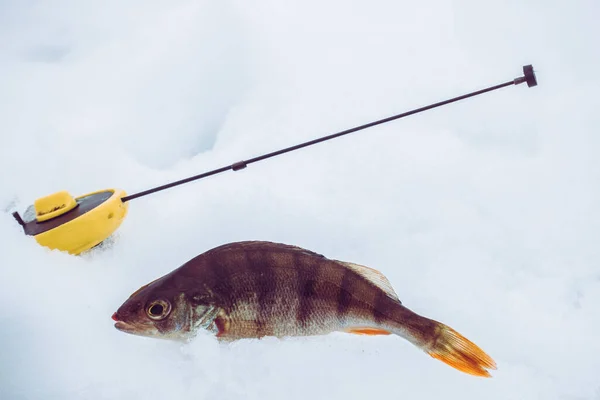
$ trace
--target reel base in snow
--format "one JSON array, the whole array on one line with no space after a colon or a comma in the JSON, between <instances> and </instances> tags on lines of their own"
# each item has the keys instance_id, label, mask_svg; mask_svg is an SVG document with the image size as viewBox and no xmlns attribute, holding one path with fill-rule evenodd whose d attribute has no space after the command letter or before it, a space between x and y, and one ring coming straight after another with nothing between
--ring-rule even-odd
<instances>
[{"instance_id":1,"label":"reel base in snow","mask_svg":"<svg viewBox=\"0 0 600 400\"><path fill-rule=\"evenodd\" d=\"M126 194L122 189L107 189L86 194L75 198L65 191L58 192L36 200L33 205L29 206L22 217L16 212L12 214L23 228L26 235L33 236L40 245L77 255L98 245L110 236L120 226L128 211L128 204L122 201L122 197Z\"/></svg>"}]
</instances>

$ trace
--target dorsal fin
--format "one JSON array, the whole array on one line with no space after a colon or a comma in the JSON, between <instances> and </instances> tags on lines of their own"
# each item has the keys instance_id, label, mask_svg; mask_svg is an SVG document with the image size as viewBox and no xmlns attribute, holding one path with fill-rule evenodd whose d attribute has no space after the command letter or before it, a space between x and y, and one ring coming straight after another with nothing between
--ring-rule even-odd
<instances>
[{"instance_id":1,"label":"dorsal fin","mask_svg":"<svg viewBox=\"0 0 600 400\"><path fill-rule=\"evenodd\" d=\"M255 250L285 251L297 252L320 258L327 258L323 255L318 253L298 246L267 241L253 240L255 241L243 241L228 243L214 248L202 254L220 252L233 251L241 249ZM331 260L349 268L382 290L392 299L402 304L388 279L378 270L358 264L336 260Z\"/></svg>"},{"instance_id":2,"label":"dorsal fin","mask_svg":"<svg viewBox=\"0 0 600 400\"><path fill-rule=\"evenodd\" d=\"M210 253L230 251L234 251L242 249L251 250L287 251L304 253L308 255L320 258L324 258L325 257L321 254L298 246L281 243L266 241L255 240L253 241L242 241L229 243L210 249L205 253Z\"/></svg>"},{"instance_id":3,"label":"dorsal fin","mask_svg":"<svg viewBox=\"0 0 600 400\"><path fill-rule=\"evenodd\" d=\"M385 275L379 271L369 267L362 265L349 262L340 261L336 261L351 269L381 289L391 298L401 304L402 304L391 284Z\"/></svg>"}]
</instances>

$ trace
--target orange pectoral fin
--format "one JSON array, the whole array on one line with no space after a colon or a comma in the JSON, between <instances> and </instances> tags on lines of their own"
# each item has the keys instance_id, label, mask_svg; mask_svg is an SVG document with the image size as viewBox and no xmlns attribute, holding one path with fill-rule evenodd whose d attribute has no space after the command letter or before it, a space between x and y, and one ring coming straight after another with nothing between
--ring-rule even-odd
<instances>
[{"instance_id":1,"label":"orange pectoral fin","mask_svg":"<svg viewBox=\"0 0 600 400\"><path fill-rule=\"evenodd\" d=\"M228 332L230 328L230 322L224 315L220 315L215 318L214 323L214 324L218 330L216 337L220 338L221 337L225 336Z\"/></svg>"},{"instance_id":2,"label":"orange pectoral fin","mask_svg":"<svg viewBox=\"0 0 600 400\"><path fill-rule=\"evenodd\" d=\"M392 332L382 329L378 328L366 327L351 327L344 330L344 331L348 333L360 335L390 335L391 333Z\"/></svg>"}]
</instances>

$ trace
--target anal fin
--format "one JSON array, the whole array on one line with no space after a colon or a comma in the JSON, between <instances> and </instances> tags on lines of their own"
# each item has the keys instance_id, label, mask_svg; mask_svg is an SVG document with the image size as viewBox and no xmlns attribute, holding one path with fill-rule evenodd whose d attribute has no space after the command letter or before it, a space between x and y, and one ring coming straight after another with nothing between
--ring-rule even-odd
<instances>
[{"instance_id":1,"label":"anal fin","mask_svg":"<svg viewBox=\"0 0 600 400\"><path fill-rule=\"evenodd\" d=\"M371 327L350 327L345 329L343 331L351 334L364 335L389 335L392 333L389 331L384 329Z\"/></svg>"}]
</instances>

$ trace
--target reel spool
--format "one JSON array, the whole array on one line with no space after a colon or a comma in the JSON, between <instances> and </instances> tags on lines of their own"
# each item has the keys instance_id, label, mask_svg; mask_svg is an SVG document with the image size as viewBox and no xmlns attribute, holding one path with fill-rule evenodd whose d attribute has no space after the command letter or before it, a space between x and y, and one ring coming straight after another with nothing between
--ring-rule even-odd
<instances>
[{"instance_id":1,"label":"reel spool","mask_svg":"<svg viewBox=\"0 0 600 400\"><path fill-rule=\"evenodd\" d=\"M120 226L128 211L128 201L179 185L230 170L235 171L245 169L249 164L351 133L461 100L505 87L525 83L530 87L537 86L537 80L532 65L522 66L523 75L503 83L470 93L356 127L246 160L240 161L227 166L130 195L119 189L107 189L90 193L74 198L64 190L36 200L26 211L23 219L18 212L13 212L13 216L23 228L26 235L33 236L40 245L77 255L94 247L106 240Z\"/></svg>"},{"instance_id":2,"label":"reel spool","mask_svg":"<svg viewBox=\"0 0 600 400\"><path fill-rule=\"evenodd\" d=\"M22 217L16 211L12 214L23 228L26 235L33 236L40 245L50 248L68 252L73 255L77 255L94 247L103 242L118 229L127 214L129 204L122 201L125 191L118 189L107 189L85 194L74 199L67 191L62 191L37 199L34 204L29 206Z\"/></svg>"}]
</instances>

